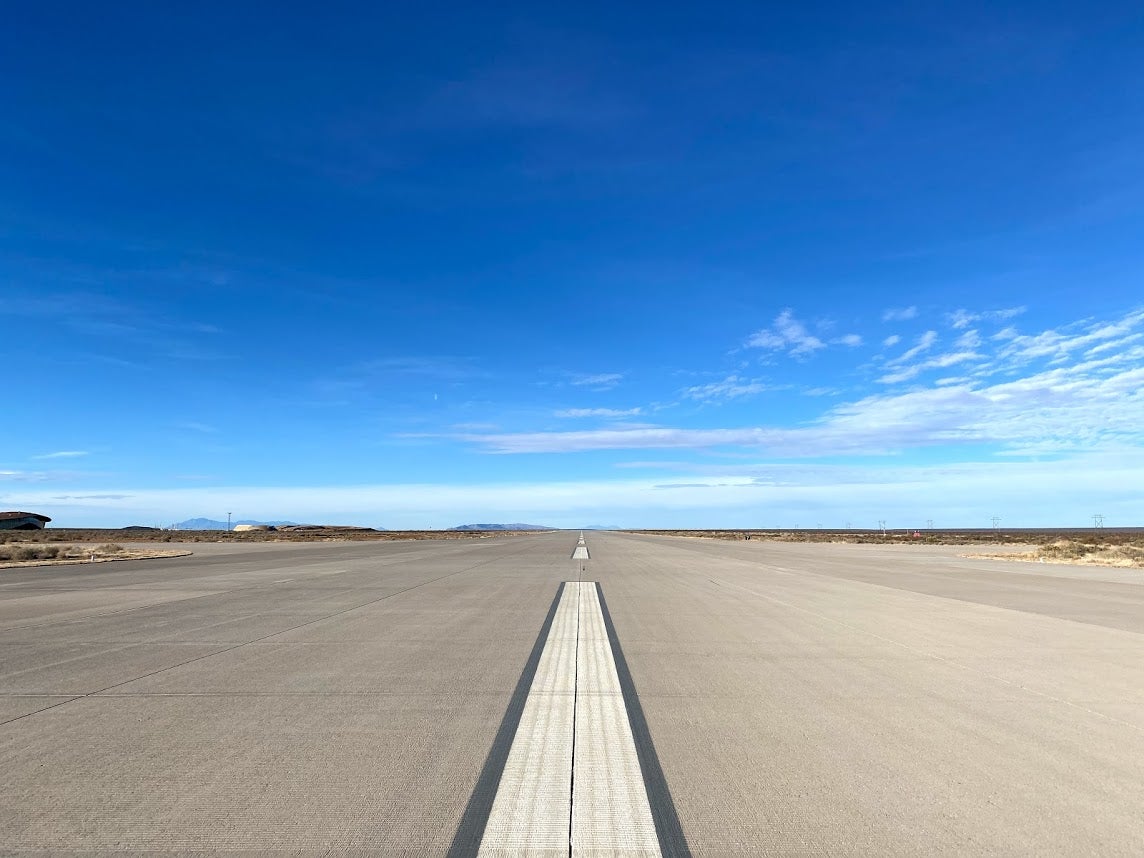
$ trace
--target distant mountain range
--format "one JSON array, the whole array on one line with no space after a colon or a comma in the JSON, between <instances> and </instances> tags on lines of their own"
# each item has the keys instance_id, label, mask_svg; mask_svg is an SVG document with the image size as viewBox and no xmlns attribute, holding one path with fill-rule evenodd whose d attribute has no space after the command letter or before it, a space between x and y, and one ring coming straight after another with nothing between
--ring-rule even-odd
<instances>
[{"instance_id":1,"label":"distant mountain range","mask_svg":"<svg viewBox=\"0 0 1144 858\"><path fill-rule=\"evenodd\" d=\"M449 528L454 531L530 531L551 530L556 529L551 527L539 525L519 523L482 523L478 524L467 524Z\"/></svg>"},{"instance_id":2,"label":"distant mountain range","mask_svg":"<svg viewBox=\"0 0 1144 858\"><path fill-rule=\"evenodd\" d=\"M227 522L201 518L195 518L173 524L173 528L179 530L227 530ZM280 526L293 525L297 522L287 521L270 521L236 520L231 522L231 527L241 524Z\"/></svg>"},{"instance_id":3,"label":"distant mountain range","mask_svg":"<svg viewBox=\"0 0 1144 858\"><path fill-rule=\"evenodd\" d=\"M474 523L457 526L449 529L455 531L543 531L559 529L548 526L524 523ZM227 530L227 522L205 518L194 518L173 524L172 528L178 530ZM230 525L232 529L238 525L264 525L280 527L285 526L298 526L298 522L288 521L262 521L242 519L232 521ZM616 527L587 526L578 529L587 530L601 530L620 529ZM381 531L385 528L372 528Z\"/></svg>"}]
</instances>

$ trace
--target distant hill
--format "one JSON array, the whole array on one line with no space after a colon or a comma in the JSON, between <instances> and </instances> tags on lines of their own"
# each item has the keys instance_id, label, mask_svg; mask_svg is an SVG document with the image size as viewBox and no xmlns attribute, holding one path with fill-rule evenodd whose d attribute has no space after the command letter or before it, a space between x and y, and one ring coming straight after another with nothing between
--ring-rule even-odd
<instances>
[{"instance_id":1,"label":"distant hill","mask_svg":"<svg viewBox=\"0 0 1144 858\"><path fill-rule=\"evenodd\" d=\"M605 531L620 530L625 529L618 525L586 525L579 528L575 528L573 529L586 530Z\"/></svg>"},{"instance_id":2,"label":"distant hill","mask_svg":"<svg viewBox=\"0 0 1144 858\"><path fill-rule=\"evenodd\" d=\"M195 518L173 524L173 528L179 530L227 530L227 522L201 518ZM244 520L236 520L231 522L231 527L241 524L281 526L297 524L290 521L266 521Z\"/></svg>"},{"instance_id":3,"label":"distant hill","mask_svg":"<svg viewBox=\"0 0 1144 858\"><path fill-rule=\"evenodd\" d=\"M500 523L483 523L479 524L467 524L449 528L454 531L530 531L553 530L554 528L547 526L519 523L512 523L508 524Z\"/></svg>"}]
</instances>

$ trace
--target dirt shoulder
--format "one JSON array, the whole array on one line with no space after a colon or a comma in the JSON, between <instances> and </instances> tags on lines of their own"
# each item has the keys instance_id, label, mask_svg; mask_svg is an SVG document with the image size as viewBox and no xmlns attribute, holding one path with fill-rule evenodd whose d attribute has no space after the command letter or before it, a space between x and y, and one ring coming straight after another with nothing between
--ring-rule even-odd
<instances>
[{"instance_id":1,"label":"dirt shoulder","mask_svg":"<svg viewBox=\"0 0 1144 858\"><path fill-rule=\"evenodd\" d=\"M545 531L461 531L441 530L419 531L382 531L356 527L324 526L290 526L269 530L235 531L211 530L202 531L182 530L163 530L154 528L88 529L49 528L32 531L0 531L0 550L19 544L84 543L94 544L127 542L138 543L229 543L357 541L383 541L481 539L537 534Z\"/></svg>"},{"instance_id":2,"label":"dirt shoulder","mask_svg":"<svg viewBox=\"0 0 1144 858\"><path fill-rule=\"evenodd\" d=\"M1012 553L977 553L966 556L978 558L1057 563L1124 568L1144 568L1144 542L1110 544L1106 542L1061 539L1037 547L1029 551Z\"/></svg>"},{"instance_id":3,"label":"dirt shoulder","mask_svg":"<svg viewBox=\"0 0 1144 858\"><path fill-rule=\"evenodd\" d=\"M113 543L91 544L25 543L0 544L0 569L34 566L51 566L187 556L193 552L183 549L165 549L137 546L123 546Z\"/></svg>"},{"instance_id":4,"label":"dirt shoulder","mask_svg":"<svg viewBox=\"0 0 1144 858\"><path fill-rule=\"evenodd\" d=\"M723 540L748 540L766 542L874 544L888 546L954 546L980 550L961 555L969 558L1127 568L1144 568L1144 528L1098 529L1030 529L911 530L913 529L881 530L697 530L629 531L637 533Z\"/></svg>"}]
</instances>

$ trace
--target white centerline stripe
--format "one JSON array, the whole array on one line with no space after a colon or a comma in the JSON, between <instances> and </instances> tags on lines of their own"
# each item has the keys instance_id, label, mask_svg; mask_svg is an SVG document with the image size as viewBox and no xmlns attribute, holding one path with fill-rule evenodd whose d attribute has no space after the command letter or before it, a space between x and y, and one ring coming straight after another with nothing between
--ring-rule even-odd
<instances>
[{"instance_id":1,"label":"white centerline stripe","mask_svg":"<svg viewBox=\"0 0 1144 858\"><path fill-rule=\"evenodd\" d=\"M660 850L627 712L595 585L590 583L581 586L578 655L578 674L575 734L574 787L572 801L572 856L660 856Z\"/></svg>"},{"instance_id":2,"label":"white centerline stripe","mask_svg":"<svg viewBox=\"0 0 1144 858\"><path fill-rule=\"evenodd\" d=\"M631 729L594 582L566 582L510 751L479 850L479 856L661 856Z\"/></svg>"}]
</instances>

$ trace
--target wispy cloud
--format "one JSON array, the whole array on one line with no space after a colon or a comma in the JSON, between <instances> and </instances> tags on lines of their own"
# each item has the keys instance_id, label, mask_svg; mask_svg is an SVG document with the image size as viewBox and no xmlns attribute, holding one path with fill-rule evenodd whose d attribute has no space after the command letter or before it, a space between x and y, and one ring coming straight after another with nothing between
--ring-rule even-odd
<instances>
[{"instance_id":1,"label":"wispy cloud","mask_svg":"<svg viewBox=\"0 0 1144 858\"><path fill-rule=\"evenodd\" d=\"M895 334L887 337L882 341L882 345L887 348L892 347L897 344L901 341L901 336Z\"/></svg>"},{"instance_id":2,"label":"wispy cloud","mask_svg":"<svg viewBox=\"0 0 1144 858\"><path fill-rule=\"evenodd\" d=\"M99 474L74 471L34 471L12 470L0 470L0 481L35 483L48 482L64 482L72 480L80 480L99 476Z\"/></svg>"},{"instance_id":3,"label":"wispy cloud","mask_svg":"<svg viewBox=\"0 0 1144 858\"><path fill-rule=\"evenodd\" d=\"M71 500L124 500L133 496L129 494L83 494L81 495L55 495L51 496L52 500L68 501Z\"/></svg>"},{"instance_id":4,"label":"wispy cloud","mask_svg":"<svg viewBox=\"0 0 1144 858\"><path fill-rule=\"evenodd\" d=\"M64 459L83 457L89 455L89 451L71 450L65 450L33 456L31 458L37 460Z\"/></svg>"},{"instance_id":5,"label":"wispy cloud","mask_svg":"<svg viewBox=\"0 0 1144 858\"><path fill-rule=\"evenodd\" d=\"M45 476L41 473L37 473L24 471L8 470L0 470L0 480L21 481L27 481L43 479Z\"/></svg>"},{"instance_id":6,"label":"wispy cloud","mask_svg":"<svg viewBox=\"0 0 1144 858\"><path fill-rule=\"evenodd\" d=\"M793 515L813 515L836 526L874 527L875 518L887 518L892 526L919 526L937 505L947 526L986 526L989 515L1002 514L1008 526L1085 524L1094 509L1100 509L1109 521L1132 523L1138 506L1137 486L1144 482L1144 454L1137 448L1114 452L1086 453L1052 461L986 461L941 466L784 464L698 465L683 463L631 463L661 472L636 479L598 479L465 484L429 483L334 486L211 486L153 489L115 487L90 493L28 488L5 496L11 507L40 510L65 526L118 526L131 521L178 520L194 510L235 508L257 518L328 521L334 509L339 523L403 527L448 526L486 516L505 521L523 520L566 527L584 525L584 516L602 516L625 526L792 526L800 522ZM935 500L933 486L941 485L940 505Z\"/></svg>"},{"instance_id":7,"label":"wispy cloud","mask_svg":"<svg viewBox=\"0 0 1144 858\"><path fill-rule=\"evenodd\" d=\"M574 374L570 380L571 385L590 388L596 390L606 390L616 387L623 378L623 373L599 373L595 374Z\"/></svg>"},{"instance_id":8,"label":"wispy cloud","mask_svg":"<svg viewBox=\"0 0 1144 858\"><path fill-rule=\"evenodd\" d=\"M1007 308L978 312L973 312L963 309L959 309L947 315L951 327L958 329L964 329L979 321L989 321L994 322L1007 320L1023 314L1027 308L1023 306Z\"/></svg>"},{"instance_id":9,"label":"wispy cloud","mask_svg":"<svg viewBox=\"0 0 1144 858\"><path fill-rule=\"evenodd\" d=\"M917 340L915 345L898 357L888 362L891 365L898 365L906 363L912 360L919 355L930 350L935 345L939 338L936 331L930 330L922 334Z\"/></svg>"},{"instance_id":10,"label":"wispy cloud","mask_svg":"<svg viewBox=\"0 0 1144 858\"><path fill-rule=\"evenodd\" d=\"M687 388L681 394L686 398L702 402L722 401L755 395L768 389L767 385L761 380L744 378L736 375L730 375L720 381Z\"/></svg>"},{"instance_id":11,"label":"wispy cloud","mask_svg":"<svg viewBox=\"0 0 1144 858\"><path fill-rule=\"evenodd\" d=\"M831 340L832 344L842 345L853 348L861 346L864 341L862 336L858 334L850 333Z\"/></svg>"},{"instance_id":12,"label":"wispy cloud","mask_svg":"<svg viewBox=\"0 0 1144 858\"><path fill-rule=\"evenodd\" d=\"M927 331L910 350L885 363L890 370L879 378L881 383L894 384L913 380L930 370L972 364L968 372L983 379L1001 372L1020 372L1040 361L1048 367L1064 367L1074 360L1073 370L1093 369L1101 363L1123 365L1132 360L1144 335L1138 328L1144 327L1144 311L1135 311L1114 322L1083 321L1033 334L1021 334L1017 328L1010 326L992 335L987 341L976 328L963 328L967 320L998 319L1016 314L1022 307L1009 310L972 313L957 311L953 327L963 332L956 338L952 351L920 359L922 355L929 354L940 339L936 331ZM948 386L962 379L942 379L933 383Z\"/></svg>"},{"instance_id":13,"label":"wispy cloud","mask_svg":"<svg viewBox=\"0 0 1144 858\"><path fill-rule=\"evenodd\" d=\"M4 302L0 307L0 314L43 319L86 336L102 337L108 345L133 344L133 357L142 346L155 356L177 360L216 360L225 356L213 348L203 348L196 340L204 335L220 334L220 329L213 325L172 318L136 302L117 300L97 292L79 291L53 293L47 291L20 301ZM106 271L50 271L53 279L76 279L88 282L99 281L108 276ZM122 360L120 356L107 356L107 361ZM151 279L162 274L146 272Z\"/></svg>"},{"instance_id":14,"label":"wispy cloud","mask_svg":"<svg viewBox=\"0 0 1144 858\"><path fill-rule=\"evenodd\" d=\"M749 347L762 348L774 351L787 351L790 355L798 357L809 355L818 350L826 348L826 344L819 338L809 333L804 324L795 318L792 309L784 309L776 318L773 324L768 328L757 331L748 338L747 343Z\"/></svg>"},{"instance_id":15,"label":"wispy cloud","mask_svg":"<svg viewBox=\"0 0 1144 858\"><path fill-rule=\"evenodd\" d=\"M589 418L593 417L614 418L620 418L640 415L643 410L638 407L627 409L595 408L574 408L555 411L554 416L561 418Z\"/></svg>"},{"instance_id":16,"label":"wispy cloud","mask_svg":"<svg viewBox=\"0 0 1144 858\"><path fill-rule=\"evenodd\" d=\"M969 350L978 348L983 345L983 341L977 330L973 329L966 331L957 338L956 343L956 348Z\"/></svg>"},{"instance_id":17,"label":"wispy cloud","mask_svg":"<svg viewBox=\"0 0 1144 858\"><path fill-rule=\"evenodd\" d=\"M916 318L918 314L918 308L915 306L900 308L889 308L884 311L882 317L883 322L896 321L904 321Z\"/></svg>"},{"instance_id":18,"label":"wispy cloud","mask_svg":"<svg viewBox=\"0 0 1144 858\"><path fill-rule=\"evenodd\" d=\"M1139 338L1138 328L1144 326L1144 309L1129 314L1114 323L1086 321L1061 329L1051 329L1035 335L1022 335L1013 328L1008 328L998 333L995 338L1004 343L999 352L999 357L1012 363L1023 364L1036 359L1047 358L1053 361L1067 360L1076 352L1091 352L1098 353L1128 348Z\"/></svg>"},{"instance_id":19,"label":"wispy cloud","mask_svg":"<svg viewBox=\"0 0 1144 858\"><path fill-rule=\"evenodd\" d=\"M309 387L314 404L324 406L342 406L372 401L399 388L416 389L424 395L431 395L446 387L458 388L470 383L488 379L492 375L480 367L475 359L461 356L441 355L401 355L368 359L333 368L323 375L312 380Z\"/></svg>"},{"instance_id":20,"label":"wispy cloud","mask_svg":"<svg viewBox=\"0 0 1144 858\"><path fill-rule=\"evenodd\" d=\"M886 384L894 384L913 379L928 369L944 368L982 359L983 355L973 351L960 351L940 355L912 365L903 366L882 376L879 381Z\"/></svg>"},{"instance_id":21,"label":"wispy cloud","mask_svg":"<svg viewBox=\"0 0 1144 858\"><path fill-rule=\"evenodd\" d=\"M840 455L878 455L902 450L965 444L985 444L1020 453L1102 449L1144 443L1144 348L1137 336L1144 325L1144 311L1135 311L1114 322L1089 321L1033 335L1012 333L997 341L995 354L962 349L917 359L938 343L937 332L927 331L908 352L890 363L884 384L919 379L925 370L964 366L960 377L945 378L913 390L876 394L835 406L811 423L799 426L772 425L716 428L652 427L631 428L611 427L594 431L501 433L467 436L467 440L496 453L571 452L612 449L699 449L744 447L787 458ZM723 381L731 387L743 381L733 378Z\"/></svg>"},{"instance_id":22,"label":"wispy cloud","mask_svg":"<svg viewBox=\"0 0 1144 858\"><path fill-rule=\"evenodd\" d=\"M474 361L469 358L444 355L429 355L427 356L401 356L380 358L364 361L347 368L347 374L364 377L405 376L422 377L445 381L453 381L472 378L482 374L476 367Z\"/></svg>"}]
</instances>

